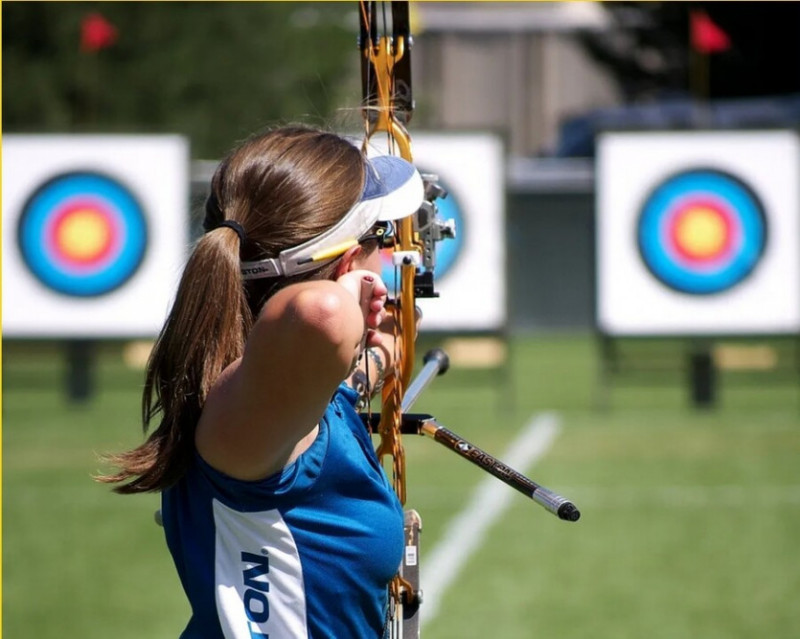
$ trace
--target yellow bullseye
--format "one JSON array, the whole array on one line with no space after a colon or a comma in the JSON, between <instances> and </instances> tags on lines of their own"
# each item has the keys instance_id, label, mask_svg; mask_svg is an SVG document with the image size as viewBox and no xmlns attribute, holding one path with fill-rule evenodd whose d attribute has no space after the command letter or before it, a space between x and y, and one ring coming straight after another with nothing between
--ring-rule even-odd
<instances>
[{"instance_id":1,"label":"yellow bullseye","mask_svg":"<svg viewBox=\"0 0 800 639\"><path fill-rule=\"evenodd\" d=\"M705 207L697 207L688 210L676 220L675 237L678 246L688 255L697 259L706 259L719 254L724 248L728 240L729 231L722 215L713 209Z\"/></svg>"},{"instance_id":2,"label":"yellow bullseye","mask_svg":"<svg viewBox=\"0 0 800 639\"><path fill-rule=\"evenodd\" d=\"M97 211L89 209L74 210L59 226L56 241L66 257L79 261L91 260L101 254L109 244L111 237L111 232L107 220Z\"/></svg>"}]
</instances>

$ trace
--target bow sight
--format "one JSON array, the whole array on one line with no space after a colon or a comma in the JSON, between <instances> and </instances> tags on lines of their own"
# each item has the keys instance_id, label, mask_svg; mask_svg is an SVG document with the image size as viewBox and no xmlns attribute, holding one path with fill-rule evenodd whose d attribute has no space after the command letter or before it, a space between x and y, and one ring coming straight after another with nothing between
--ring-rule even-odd
<instances>
[{"instance_id":1,"label":"bow sight","mask_svg":"<svg viewBox=\"0 0 800 639\"><path fill-rule=\"evenodd\" d=\"M447 192L438 182L438 176L433 174L422 174L425 187L425 200L415 215L414 220L414 227L419 239L421 247L421 259L424 270L417 270L414 281L414 288L416 297L425 298L435 297L439 295L434 288L434 272L436 261L436 244L443 239L454 239L457 233L454 219L444 220L439 217L436 199L447 197Z\"/></svg>"}]
</instances>

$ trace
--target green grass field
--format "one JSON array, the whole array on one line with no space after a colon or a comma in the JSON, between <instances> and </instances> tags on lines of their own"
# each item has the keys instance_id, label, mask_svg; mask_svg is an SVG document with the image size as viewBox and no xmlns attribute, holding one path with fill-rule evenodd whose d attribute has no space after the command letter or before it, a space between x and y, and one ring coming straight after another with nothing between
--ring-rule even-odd
<instances>
[{"instance_id":1,"label":"green grass field","mask_svg":"<svg viewBox=\"0 0 800 639\"><path fill-rule=\"evenodd\" d=\"M800 396L797 373L723 373L716 409L699 411L691 407L682 371L622 375L608 391L604 410L597 407L597 352L589 337L544 337L512 340L513 357L504 372L454 370L435 382L414 408L435 414L443 424L490 452L501 454L534 414L555 412L562 427L551 449L527 473L531 478L575 500L584 515L578 523L563 523L514 491L510 509L490 527L484 544L468 558L459 579L442 596L440 612L423 630L424 639L459 637L526 638L787 638L800 636L800 418ZM8 639L176 638L183 627L188 610L154 515L158 497L120 497L90 479L101 468L96 455L133 445L140 440L139 411L141 372L127 368L113 344L99 353L94 400L80 405L65 399L62 354L45 345L5 343L3 351L3 634ZM423 515L422 575L427 552L445 542L442 531L468 502L475 487L489 475L428 439L407 438L409 504ZM673 346L656 346L674 355Z\"/></svg>"}]
</instances>

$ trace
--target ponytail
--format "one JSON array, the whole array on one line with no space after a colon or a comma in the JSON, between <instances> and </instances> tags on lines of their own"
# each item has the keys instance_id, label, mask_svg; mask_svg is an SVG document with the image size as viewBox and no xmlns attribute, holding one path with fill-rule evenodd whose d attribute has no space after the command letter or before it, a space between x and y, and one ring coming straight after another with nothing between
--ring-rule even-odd
<instances>
[{"instance_id":1,"label":"ponytail","mask_svg":"<svg viewBox=\"0 0 800 639\"><path fill-rule=\"evenodd\" d=\"M227 225L203 235L196 245L183 273L173 306L148 361L142 404L142 419L145 433L160 414L161 422L141 446L125 453L110 456L106 459L120 469L116 474L98 477L99 482L122 483L113 490L123 494L160 491L175 483L186 471L193 453L195 428L210 388L220 373L243 353L245 340L253 323L253 317L243 289L239 265L239 239L235 229Z\"/></svg>"}]
</instances>

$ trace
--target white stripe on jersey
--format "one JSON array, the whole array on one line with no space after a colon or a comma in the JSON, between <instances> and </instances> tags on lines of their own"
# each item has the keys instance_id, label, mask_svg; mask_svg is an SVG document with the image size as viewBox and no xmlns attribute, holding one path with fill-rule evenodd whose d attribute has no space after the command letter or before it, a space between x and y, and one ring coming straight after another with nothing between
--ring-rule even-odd
<instances>
[{"instance_id":1,"label":"white stripe on jersey","mask_svg":"<svg viewBox=\"0 0 800 639\"><path fill-rule=\"evenodd\" d=\"M242 513L229 508L214 498L213 507L216 532L215 564L216 580L216 606L225 639L261 639L267 637L281 637L304 638L308 636L306 617L306 600L302 567L296 543L287 525L278 510Z\"/></svg>"}]
</instances>

